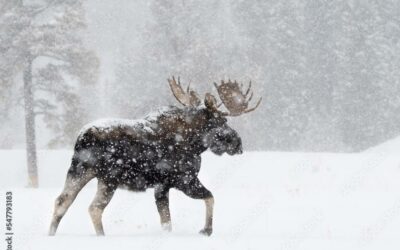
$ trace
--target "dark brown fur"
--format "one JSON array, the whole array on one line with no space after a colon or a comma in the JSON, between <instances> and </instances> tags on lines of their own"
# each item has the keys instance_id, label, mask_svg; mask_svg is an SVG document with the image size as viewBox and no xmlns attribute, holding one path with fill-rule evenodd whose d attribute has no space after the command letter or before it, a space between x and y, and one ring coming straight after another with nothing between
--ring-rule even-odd
<instances>
[{"instance_id":1,"label":"dark brown fur","mask_svg":"<svg viewBox=\"0 0 400 250\"><path fill-rule=\"evenodd\" d=\"M196 199L204 199L207 207L207 221L202 233L210 235L212 231L212 214L213 198L211 192L205 188L197 177L201 164L200 154L209 148L216 154L228 153L233 154L242 153L241 140L237 133L226 124L226 118L207 108L177 108L173 107L160 113L156 116L150 116L141 122L126 124L121 123L110 127L92 125L82 132L77 140L71 166L68 172L64 190L56 201L55 210L50 230L50 235L54 235L61 219L79 192L90 179L97 178L99 182L96 196L90 207L89 211L98 235L104 234L101 218L102 212L110 201L116 189L122 187L134 191L141 191L155 187L155 198L161 221L166 229L170 229L170 219L168 193L170 188L175 188Z\"/></svg>"}]
</instances>

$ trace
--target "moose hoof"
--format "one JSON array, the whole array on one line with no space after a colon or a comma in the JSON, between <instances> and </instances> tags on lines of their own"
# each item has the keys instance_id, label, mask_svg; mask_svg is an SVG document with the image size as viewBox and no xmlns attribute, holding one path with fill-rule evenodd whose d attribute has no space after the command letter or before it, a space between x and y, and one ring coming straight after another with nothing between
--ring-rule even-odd
<instances>
[{"instance_id":1,"label":"moose hoof","mask_svg":"<svg viewBox=\"0 0 400 250\"><path fill-rule=\"evenodd\" d=\"M55 236L56 232L57 231L53 228L51 228L48 234L48 236Z\"/></svg>"},{"instance_id":2,"label":"moose hoof","mask_svg":"<svg viewBox=\"0 0 400 250\"><path fill-rule=\"evenodd\" d=\"M161 225L163 230L163 231L167 232L171 232L172 231L172 227L171 223L165 223Z\"/></svg>"},{"instance_id":3,"label":"moose hoof","mask_svg":"<svg viewBox=\"0 0 400 250\"><path fill-rule=\"evenodd\" d=\"M98 231L97 233L96 231L96 236L101 236L99 237L104 236L105 236L105 235L104 231Z\"/></svg>"},{"instance_id":4,"label":"moose hoof","mask_svg":"<svg viewBox=\"0 0 400 250\"><path fill-rule=\"evenodd\" d=\"M212 228L205 228L203 229L199 232L199 233L206 236L210 236L212 233Z\"/></svg>"}]
</instances>

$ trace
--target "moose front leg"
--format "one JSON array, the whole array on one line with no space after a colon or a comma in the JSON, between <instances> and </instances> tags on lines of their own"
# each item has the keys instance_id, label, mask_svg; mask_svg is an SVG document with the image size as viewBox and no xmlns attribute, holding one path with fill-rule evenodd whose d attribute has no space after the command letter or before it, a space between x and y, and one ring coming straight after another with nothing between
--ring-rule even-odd
<instances>
[{"instance_id":1,"label":"moose front leg","mask_svg":"<svg viewBox=\"0 0 400 250\"><path fill-rule=\"evenodd\" d=\"M209 190L205 188L197 177L193 178L188 184L179 185L177 188L183 192L188 196L194 199L203 199L205 203L206 209L206 215L205 224L204 228L199 232L204 235L209 236L212 234L213 228L212 226L213 222L213 215L214 199L212 194Z\"/></svg>"},{"instance_id":2,"label":"moose front leg","mask_svg":"<svg viewBox=\"0 0 400 250\"><path fill-rule=\"evenodd\" d=\"M163 185L160 185L155 187L155 199L157 207L158 213L159 211L161 225L164 230L170 232L172 229L170 212L169 207L169 188L168 188Z\"/></svg>"},{"instance_id":3,"label":"moose front leg","mask_svg":"<svg viewBox=\"0 0 400 250\"><path fill-rule=\"evenodd\" d=\"M214 200L214 199L211 193L210 192L211 196L209 197L204 199L206 207L206 220L204 229L201 230L200 233L205 235L210 236L212 233L213 214Z\"/></svg>"}]
</instances>

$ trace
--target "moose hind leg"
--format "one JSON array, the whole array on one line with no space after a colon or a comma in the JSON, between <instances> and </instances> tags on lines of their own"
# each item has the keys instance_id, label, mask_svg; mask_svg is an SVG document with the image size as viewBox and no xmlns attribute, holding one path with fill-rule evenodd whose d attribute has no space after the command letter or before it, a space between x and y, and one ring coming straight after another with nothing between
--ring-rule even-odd
<instances>
[{"instance_id":1,"label":"moose hind leg","mask_svg":"<svg viewBox=\"0 0 400 250\"><path fill-rule=\"evenodd\" d=\"M57 198L55 202L54 212L52 217L52 221L50 226L49 235L54 236L61 220L75 199L78 194L82 189L94 176L91 171L88 171L79 176L76 176L70 173L68 173L64 188L61 194Z\"/></svg>"},{"instance_id":2,"label":"moose hind leg","mask_svg":"<svg viewBox=\"0 0 400 250\"><path fill-rule=\"evenodd\" d=\"M108 186L105 182L99 179L98 184L98 188L94 199L89 207L89 213L91 217L96 233L99 237L104 235L104 231L102 221L102 215L105 208L108 205L112 198L115 192L116 188L116 187L112 186Z\"/></svg>"},{"instance_id":3,"label":"moose hind leg","mask_svg":"<svg viewBox=\"0 0 400 250\"><path fill-rule=\"evenodd\" d=\"M212 234L213 228L213 215L214 199L212 194L209 190L204 187L198 178L195 178L187 184L179 186L178 189L182 191L188 196L195 199L203 199L205 203L206 209L206 215L205 224L204 228L199 232L204 235L209 236Z\"/></svg>"},{"instance_id":4,"label":"moose hind leg","mask_svg":"<svg viewBox=\"0 0 400 250\"><path fill-rule=\"evenodd\" d=\"M155 197L158 213L159 211L161 225L164 230L167 231L171 231L172 229L170 212L169 207L169 188L167 188L162 185L155 187Z\"/></svg>"}]
</instances>

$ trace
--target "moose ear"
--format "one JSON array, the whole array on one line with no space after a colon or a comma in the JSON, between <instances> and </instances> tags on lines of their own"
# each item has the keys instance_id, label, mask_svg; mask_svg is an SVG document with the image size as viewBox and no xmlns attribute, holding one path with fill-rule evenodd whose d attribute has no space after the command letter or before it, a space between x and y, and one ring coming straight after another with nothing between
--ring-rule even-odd
<instances>
[{"instance_id":1,"label":"moose ear","mask_svg":"<svg viewBox=\"0 0 400 250\"><path fill-rule=\"evenodd\" d=\"M210 93L206 93L204 101L204 103L207 109L211 110L212 111L216 111L217 109L217 101L215 97L211 94Z\"/></svg>"}]
</instances>

